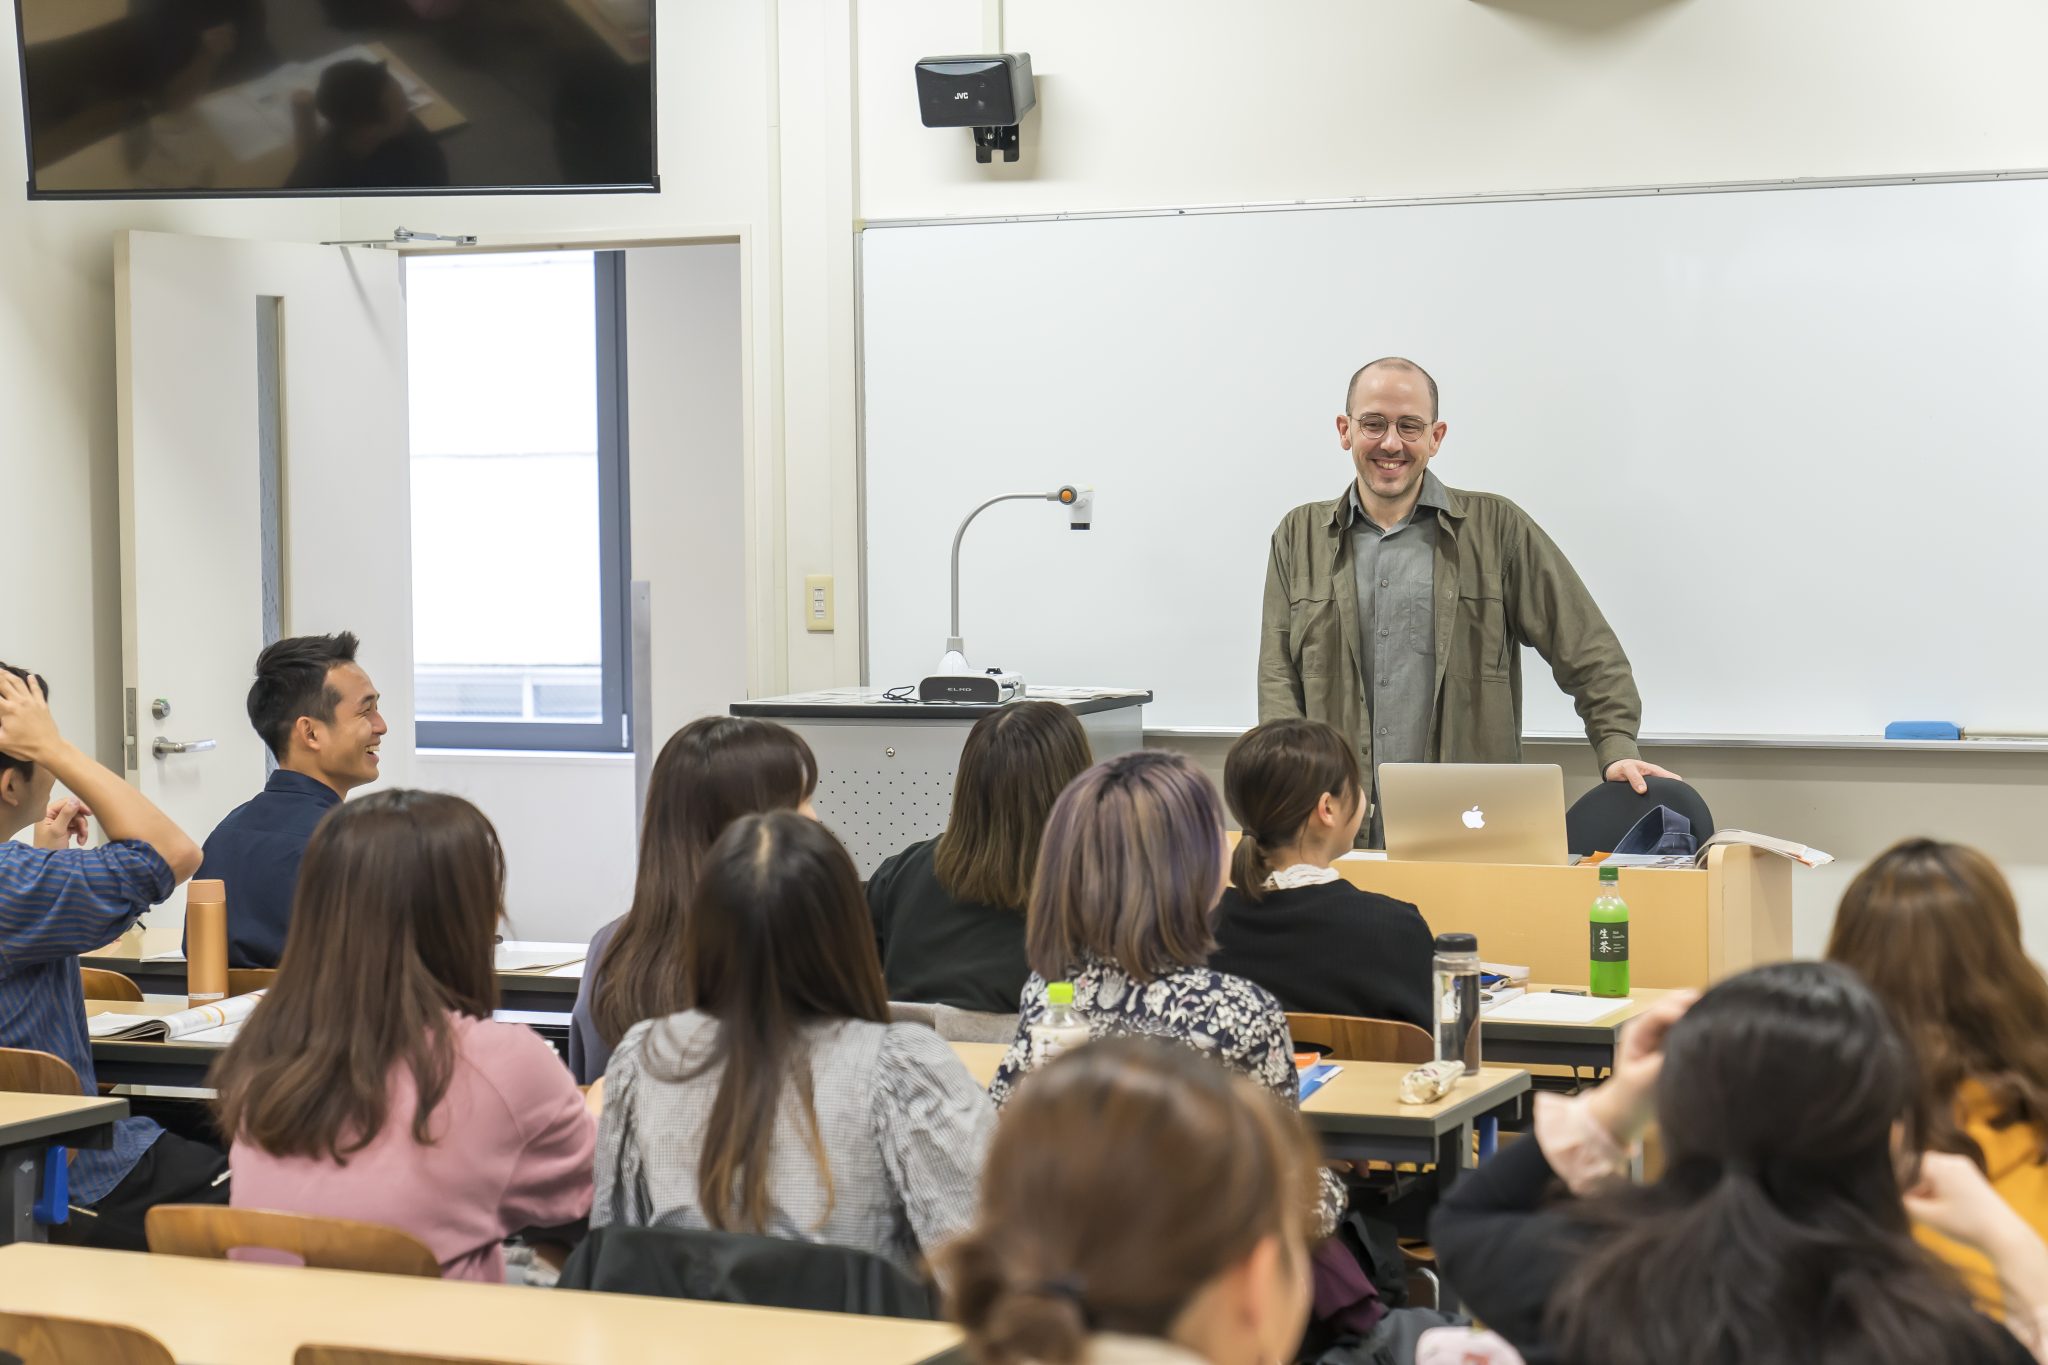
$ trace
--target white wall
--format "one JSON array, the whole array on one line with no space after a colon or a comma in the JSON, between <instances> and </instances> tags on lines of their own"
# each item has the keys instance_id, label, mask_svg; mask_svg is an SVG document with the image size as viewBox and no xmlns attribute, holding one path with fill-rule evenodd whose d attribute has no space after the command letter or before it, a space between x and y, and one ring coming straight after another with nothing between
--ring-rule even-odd
<instances>
[{"instance_id":1,"label":"white wall","mask_svg":"<svg viewBox=\"0 0 2048 1365\"><path fill-rule=\"evenodd\" d=\"M633 821L633 762L630 755L546 754L420 750L414 762L418 786L457 794L477 805L496 828L507 859L507 937L560 942L581 941L629 908L635 878L637 839Z\"/></svg>"},{"instance_id":2,"label":"white wall","mask_svg":"<svg viewBox=\"0 0 2048 1365\"><path fill-rule=\"evenodd\" d=\"M889 0L860 7L860 210L867 219L1351 197L1412 196L1576 187L2033 167L2048 163L2048 94L2036 77L2037 54L2048 41L2048 11L2029 0L1304 0L1007 0L1004 49L1032 53L1041 106L1022 126L1024 158L1014 166L976 166L966 134L919 127L910 69L920 56L985 50L981 7L954 0ZM1371 321L1369 300L1344 305Z\"/></svg>"}]
</instances>

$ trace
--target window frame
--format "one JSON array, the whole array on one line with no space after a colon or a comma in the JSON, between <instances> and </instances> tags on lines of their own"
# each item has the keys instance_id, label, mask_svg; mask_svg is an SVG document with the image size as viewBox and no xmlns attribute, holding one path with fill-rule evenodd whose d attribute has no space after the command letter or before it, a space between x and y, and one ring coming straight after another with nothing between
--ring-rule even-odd
<instances>
[{"instance_id":1,"label":"window frame","mask_svg":"<svg viewBox=\"0 0 2048 1365\"><path fill-rule=\"evenodd\" d=\"M630 535L625 250L594 250L599 554L600 663L600 719L593 721L414 720L417 750L487 750L525 752L628 754L633 752L630 611Z\"/></svg>"}]
</instances>

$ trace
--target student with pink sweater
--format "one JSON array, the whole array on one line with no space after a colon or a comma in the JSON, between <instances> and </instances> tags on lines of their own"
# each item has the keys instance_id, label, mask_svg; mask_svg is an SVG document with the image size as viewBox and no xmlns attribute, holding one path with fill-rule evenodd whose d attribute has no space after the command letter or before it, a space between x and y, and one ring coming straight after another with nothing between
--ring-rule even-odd
<instances>
[{"instance_id":1,"label":"student with pink sweater","mask_svg":"<svg viewBox=\"0 0 2048 1365\"><path fill-rule=\"evenodd\" d=\"M493 934L503 912L504 860L495 832L475 806L450 795L395 789L343 804L325 818L306 849L279 976L214 1071L221 1132L232 1135L233 1205L352 1219L400 1228L427 1244L450 1279L503 1280L502 1240L522 1229L570 1224L590 1212L595 1126L567 1070L549 1046L527 1027L494 1022Z\"/></svg>"}]
</instances>

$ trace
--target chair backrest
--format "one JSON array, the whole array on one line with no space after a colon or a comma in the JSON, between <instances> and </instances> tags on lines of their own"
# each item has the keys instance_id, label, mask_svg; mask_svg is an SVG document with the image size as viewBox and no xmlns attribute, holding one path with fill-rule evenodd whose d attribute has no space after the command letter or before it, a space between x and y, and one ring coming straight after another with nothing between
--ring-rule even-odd
<instances>
[{"instance_id":1,"label":"chair backrest","mask_svg":"<svg viewBox=\"0 0 2048 1365\"><path fill-rule=\"evenodd\" d=\"M76 1362L91 1362L95 1365L177 1365L172 1353L158 1339L139 1330L120 1325L13 1312L0 1312L0 1352L24 1365L72 1365Z\"/></svg>"},{"instance_id":2,"label":"chair backrest","mask_svg":"<svg viewBox=\"0 0 2048 1365\"><path fill-rule=\"evenodd\" d=\"M133 1002L141 1002L144 994L134 981L121 973L91 968L80 968L85 999Z\"/></svg>"},{"instance_id":3,"label":"chair backrest","mask_svg":"<svg viewBox=\"0 0 2048 1365\"><path fill-rule=\"evenodd\" d=\"M516 1365L510 1362L465 1357L461 1358L386 1351L380 1349L309 1344L301 1346L294 1352L293 1365Z\"/></svg>"},{"instance_id":4,"label":"chair backrest","mask_svg":"<svg viewBox=\"0 0 2048 1365\"><path fill-rule=\"evenodd\" d=\"M1363 1062L1389 1062L1418 1065L1435 1059L1435 1042L1429 1031L1402 1021L1338 1015L1291 1013L1286 1015L1291 1037L1297 1045L1308 1044L1328 1048L1334 1057Z\"/></svg>"},{"instance_id":5,"label":"chair backrest","mask_svg":"<svg viewBox=\"0 0 2048 1365\"><path fill-rule=\"evenodd\" d=\"M76 1071L64 1060L50 1053L27 1049L0 1048L0 1092L70 1095L83 1094L83 1088Z\"/></svg>"},{"instance_id":6,"label":"chair backrest","mask_svg":"<svg viewBox=\"0 0 2048 1365\"><path fill-rule=\"evenodd\" d=\"M912 1023L935 1028L935 1005L922 1003L890 1001L888 1007L890 1021L894 1023Z\"/></svg>"},{"instance_id":7,"label":"chair backrest","mask_svg":"<svg viewBox=\"0 0 2048 1365\"><path fill-rule=\"evenodd\" d=\"M933 1296L925 1285L880 1256L853 1248L713 1230L610 1225L592 1229L561 1271L560 1287L738 1304L926 1320L939 1317Z\"/></svg>"},{"instance_id":8,"label":"chair backrest","mask_svg":"<svg viewBox=\"0 0 2048 1365\"><path fill-rule=\"evenodd\" d=\"M1668 807L1689 820L1696 843L1702 843L1717 830L1710 810L1700 794L1687 783L1671 778L1645 777L1646 794L1638 795L1627 782L1598 782L1568 809L1566 818L1567 850L1574 855L1613 851L1616 845L1643 816L1660 806Z\"/></svg>"},{"instance_id":9,"label":"chair backrest","mask_svg":"<svg viewBox=\"0 0 2048 1365\"><path fill-rule=\"evenodd\" d=\"M931 1007L933 1012L932 1026L941 1038L949 1042L978 1043L1009 1043L1016 1037L1020 1016L1013 1013L995 1013L975 1011L939 1004Z\"/></svg>"},{"instance_id":10,"label":"chair backrest","mask_svg":"<svg viewBox=\"0 0 2048 1365\"><path fill-rule=\"evenodd\" d=\"M432 1253L421 1241L404 1231L376 1224L284 1212L205 1205L160 1205L148 1211L145 1227L149 1249L155 1253L225 1260L237 1248L265 1249L293 1256L309 1267L389 1273L439 1279L443 1271Z\"/></svg>"},{"instance_id":11,"label":"chair backrest","mask_svg":"<svg viewBox=\"0 0 2048 1365\"><path fill-rule=\"evenodd\" d=\"M268 989L274 982L277 973L276 969L232 969L228 971L227 996L232 997L248 994L258 990Z\"/></svg>"}]
</instances>

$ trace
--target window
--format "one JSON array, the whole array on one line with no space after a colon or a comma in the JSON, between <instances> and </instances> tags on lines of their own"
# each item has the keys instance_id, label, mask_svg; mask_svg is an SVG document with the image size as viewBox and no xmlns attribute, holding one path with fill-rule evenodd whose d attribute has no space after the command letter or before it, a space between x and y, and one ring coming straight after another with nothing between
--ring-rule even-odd
<instances>
[{"instance_id":1,"label":"window","mask_svg":"<svg viewBox=\"0 0 2048 1365\"><path fill-rule=\"evenodd\" d=\"M406 264L408 328L417 743L423 748L628 751L627 579L623 263L620 251L414 256Z\"/></svg>"}]
</instances>

